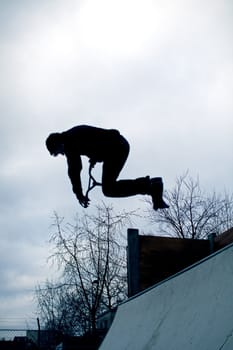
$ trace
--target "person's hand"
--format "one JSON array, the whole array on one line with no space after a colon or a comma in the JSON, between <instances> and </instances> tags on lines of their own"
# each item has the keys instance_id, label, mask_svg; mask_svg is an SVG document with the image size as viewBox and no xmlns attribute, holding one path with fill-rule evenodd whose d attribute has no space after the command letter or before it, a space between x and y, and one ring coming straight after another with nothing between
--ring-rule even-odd
<instances>
[{"instance_id":1,"label":"person's hand","mask_svg":"<svg viewBox=\"0 0 233 350\"><path fill-rule=\"evenodd\" d=\"M86 208L88 207L90 203L90 199L88 197L81 195L83 196L77 196L79 202L82 207Z\"/></svg>"},{"instance_id":2,"label":"person's hand","mask_svg":"<svg viewBox=\"0 0 233 350\"><path fill-rule=\"evenodd\" d=\"M97 162L93 159L89 159L90 167L90 169L93 169L96 163Z\"/></svg>"}]
</instances>

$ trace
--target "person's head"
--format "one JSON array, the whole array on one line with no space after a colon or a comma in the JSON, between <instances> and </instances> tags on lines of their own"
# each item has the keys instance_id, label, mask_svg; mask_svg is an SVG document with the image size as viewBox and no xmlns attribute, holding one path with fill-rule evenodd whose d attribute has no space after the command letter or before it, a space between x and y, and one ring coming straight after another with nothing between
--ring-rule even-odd
<instances>
[{"instance_id":1,"label":"person's head","mask_svg":"<svg viewBox=\"0 0 233 350\"><path fill-rule=\"evenodd\" d=\"M46 146L51 155L56 156L59 154L65 155L64 154L64 144L62 139L62 135L59 133L51 133L46 140Z\"/></svg>"}]
</instances>

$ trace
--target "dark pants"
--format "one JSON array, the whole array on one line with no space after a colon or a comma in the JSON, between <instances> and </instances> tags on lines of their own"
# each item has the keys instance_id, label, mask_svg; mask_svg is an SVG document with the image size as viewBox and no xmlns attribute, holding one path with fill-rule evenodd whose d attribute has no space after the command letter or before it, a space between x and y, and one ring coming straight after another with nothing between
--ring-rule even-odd
<instances>
[{"instance_id":1,"label":"dark pants","mask_svg":"<svg viewBox=\"0 0 233 350\"><path fill-rule=\"evenodd\" d=\"M141 178L133 180L117 180L118 177L128 157L130 147L126 139L125 140L120 134L115 141L113 149L111 149L110 155L105 159L103 163L102 184L102 190L104 195L110 197L123 197L132 196L138 194L146 194L148 191L148 178Z\"/></svg>"}]
</instances>

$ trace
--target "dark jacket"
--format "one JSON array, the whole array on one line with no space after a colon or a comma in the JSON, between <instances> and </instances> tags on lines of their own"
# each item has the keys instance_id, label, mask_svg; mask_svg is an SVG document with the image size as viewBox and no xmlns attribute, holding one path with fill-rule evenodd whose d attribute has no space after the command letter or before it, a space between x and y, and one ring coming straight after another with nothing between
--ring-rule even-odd
<instances>
[{"instance_id":1,"label":"dark jacket","mask_svg":"<svg viewBox=\"0 0 233 350\"><path fill-rule=\"evenodd\" d=\"M111 157L113 153L117 150L117 146L119 142L122 137L118 131L113 129L104 129L85 125L81 125L72 128L66 131L61 134L63 139L64 145L64 151L67 158L68 168L68 174L70 178L73 188L74 193L78 196L82 193L80 174L82 167L81 155L87 156L94 165L97 162L102 162L106 160Z\"/></svg>"}]
</instances>

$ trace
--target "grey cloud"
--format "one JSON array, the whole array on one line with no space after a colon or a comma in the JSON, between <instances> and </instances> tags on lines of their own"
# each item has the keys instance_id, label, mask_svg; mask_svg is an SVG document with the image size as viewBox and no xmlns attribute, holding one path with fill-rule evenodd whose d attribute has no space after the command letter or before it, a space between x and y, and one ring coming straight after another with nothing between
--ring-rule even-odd
<instances>
[{"instance_id":1,"label":"grey cloud","mask_svg":"<svg viewBox=\"0 0 233 350\"><path fill-rule=\"evenodd\" d=\"M61 157L55 159L50 157L43 142L50 132L65 130L74 125L83 123L118 128L130 142L131 148L129 159L120 177L125 178L147 175L163 175L167 188L173 187L175 178L189 168L191 176L199 175L206 188L232 189L232 99L229 93L232 89L232 55L230 34L232 30L229 5L218 1L196 2L165 2L164 9L159 9L161 24L134 50L116 52L108 47L89 47L79 43L81 33L77 32L75 12L82 3L74 1L46 1L34 2L26 1L1 2L1 36L3 52L0 58L2 73L1 88L1 122L0 218L1 230L0 273L6 287L0 290L0 313L3 309L1 302L4 298L4 315L7 314L7 305L15 297L17 308L15 312L21 313L29 299L27 289L48 276L50 268L46 267L46 258L49 254L48 239L54 210L69 220L81 209L74 196L68 179L65 159ZM118 207L135 208L144 206L138 198L108 200ZM104 198L99 189L92 193L92 205ZM172 10L166 18L166 6L172 6ZM20 308L20 299L25 291L26 296ZM102 171L100 167L96 169L98 177ZM69 38L68 46L58 46L65 43ZM17 277L18 287L12 280ZM14 312L13 307L8 312Z\"/></svg>"}]
</instances>

